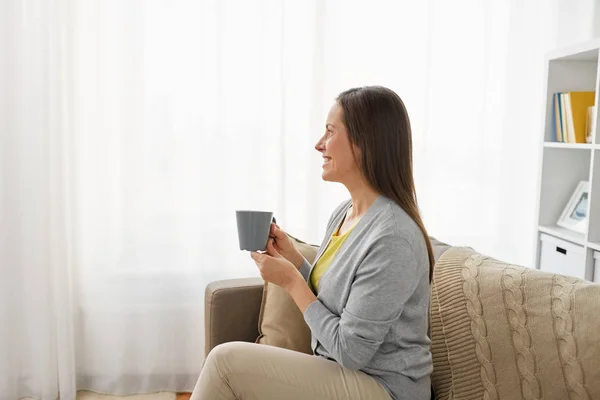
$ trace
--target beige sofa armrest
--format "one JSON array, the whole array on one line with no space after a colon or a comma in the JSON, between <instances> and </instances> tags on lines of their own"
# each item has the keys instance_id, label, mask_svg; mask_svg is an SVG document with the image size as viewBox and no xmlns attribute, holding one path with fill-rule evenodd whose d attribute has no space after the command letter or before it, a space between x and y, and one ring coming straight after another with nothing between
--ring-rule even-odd
<instances>
[{"instance_id":1,"label":"beige sofa armrest","mask_svg":"<svg viewBox=\"0 0 600 400\"><path fill-rule=\"evenodd\" d=\"M258 321L264 283L261 278L246 278L242 279L221 280L210 283L205 289L205 355L208 355L212 348L222 343L236 341L255 342L258 336Z\"/></svg>"}]
</instances>

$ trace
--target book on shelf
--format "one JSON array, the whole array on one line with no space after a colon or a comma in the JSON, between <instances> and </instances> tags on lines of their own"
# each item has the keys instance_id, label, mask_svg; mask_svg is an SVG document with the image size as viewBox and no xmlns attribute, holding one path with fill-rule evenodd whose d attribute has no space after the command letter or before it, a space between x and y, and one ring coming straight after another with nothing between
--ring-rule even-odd
<instances>
[{"instance_id":1,"label":"book on shelf","mask_svg":"<svg viewBox=\"0 0 600 400\"><path fill-rule=\"evenodd\" d=\"M587 143L587 138L590 136L595 124L595 91L575 91L573 92L558 92L553 94L553 127L555 131L556 141L566 143Z\"/></svg>"}]
</instances>

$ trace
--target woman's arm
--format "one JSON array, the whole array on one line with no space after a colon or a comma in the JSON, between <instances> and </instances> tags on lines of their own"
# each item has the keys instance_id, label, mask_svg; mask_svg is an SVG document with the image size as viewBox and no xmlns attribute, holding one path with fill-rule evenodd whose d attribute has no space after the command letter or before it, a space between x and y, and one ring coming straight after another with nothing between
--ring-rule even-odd
<instances>
[{"instance_id":1,"label":"woman's arm","mask_svg":"<svg viewBox=\"0 0 600 400\"><path fill-rule=\"evenodd\" d=\"M306 321L314 336L343 367L356 370L363 368L371 359L383 341L393 323L401 313L406 302L414 292L421 279L427 279L427 267L418 264L411 246L408 242L398 243L398 239L393 240L377 240L359 267L352 285L349 298L340 317L334 314L319 300L309 295L311 289L303 289L299 284L291 286L288 291L303 312Z\"/></svg>"},{"instance_id":2,"label":"woman's arm","mask_svg":"<svg viewBox=\"0 0 600 400\"><path fill-rule=\"evenodd\" d=\"M296 304L303 314L310 304L317 300L316 296L313 293L309 287L306 280L297 279L288 286L284 288L292 298Z\"/></svg>"}]
</instances>

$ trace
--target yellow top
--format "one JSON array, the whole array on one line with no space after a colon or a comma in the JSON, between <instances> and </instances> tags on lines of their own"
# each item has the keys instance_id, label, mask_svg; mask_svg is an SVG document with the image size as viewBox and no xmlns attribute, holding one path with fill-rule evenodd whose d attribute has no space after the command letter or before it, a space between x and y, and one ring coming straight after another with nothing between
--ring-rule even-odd
<instances>
[{"instance_id":1,"label":"yellow top","mask_svg":"<svg viewBox=\"0 0 600 400\"><path fill-rule=\"evenodd\" d=\"M341 226L334 232L327 247L317 262L313 269L310 277L312 285L316 294L318 291L318 287L321 277L329 267L336 254L359 220L357 220L343 235L339 235L339 230Z\"/></svg>"}]
</instances>

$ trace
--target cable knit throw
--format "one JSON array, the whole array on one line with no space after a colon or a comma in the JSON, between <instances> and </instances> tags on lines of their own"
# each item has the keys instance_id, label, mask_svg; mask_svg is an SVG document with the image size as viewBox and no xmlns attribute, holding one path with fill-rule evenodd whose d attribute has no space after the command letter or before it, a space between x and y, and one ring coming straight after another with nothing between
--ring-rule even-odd
<instances>
[{"instance_id":1,"label":"cable knit throw","mask_svg":"<svg viewBox=\"0 0 600 400\"><path fill-rule=\"evenodd\" d=\"M432 381L437 399L600 399L600 285L574 278L508 264L482 255L469 248L453 247L444 253L437 261L431 296L431 333L434 368Z\"/></svg>"}]
</instances>

